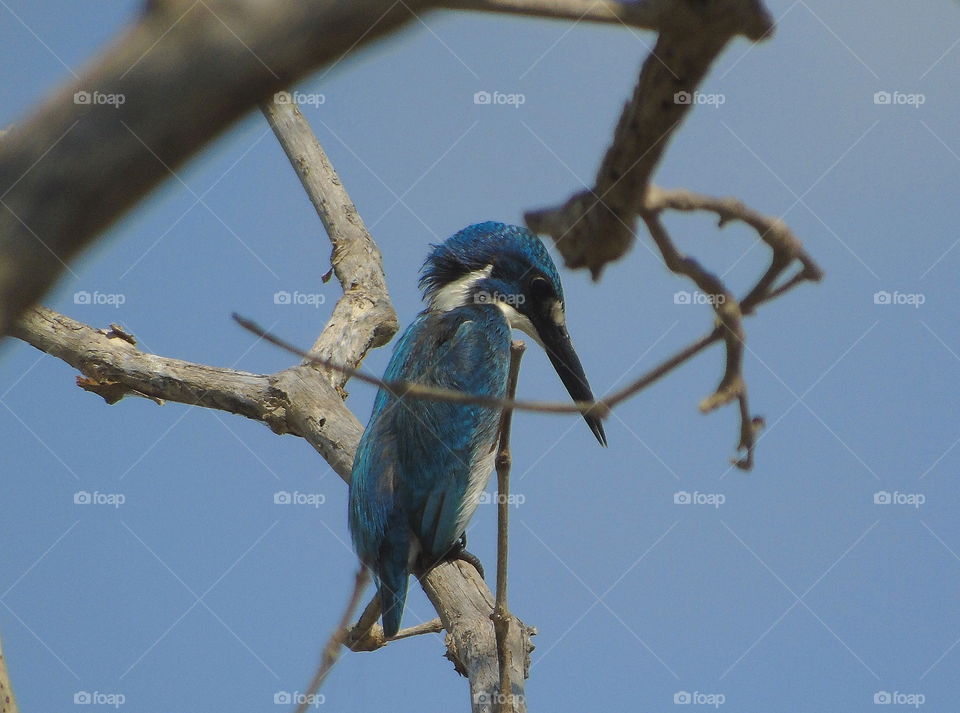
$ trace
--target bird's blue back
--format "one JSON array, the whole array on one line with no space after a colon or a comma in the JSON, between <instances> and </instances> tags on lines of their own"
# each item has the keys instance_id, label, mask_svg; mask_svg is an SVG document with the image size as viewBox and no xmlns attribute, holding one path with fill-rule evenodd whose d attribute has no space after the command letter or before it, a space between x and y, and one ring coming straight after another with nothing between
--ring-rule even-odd
<instances>
[{"instance_id":1,"label":"bird's blue back","mask_svg":"<svg viewBox=\"0 0 960 713\"><path fill-rule=\"evenodd\" d=\"M420 555L429 563L442 558L458 540L490 475L501 410L481 406L411 398L399 399L381 388L356 454L351 481L349 519L354 546L363 561L375 571L381 598L385 630L389 635L398 629L413 556ZM468 305L445 311L423 311L398 340L384 377L388 381L405 381L504 398L509 362L510 328L499 307L488 304Z\"/></svg>"}]
</instances>

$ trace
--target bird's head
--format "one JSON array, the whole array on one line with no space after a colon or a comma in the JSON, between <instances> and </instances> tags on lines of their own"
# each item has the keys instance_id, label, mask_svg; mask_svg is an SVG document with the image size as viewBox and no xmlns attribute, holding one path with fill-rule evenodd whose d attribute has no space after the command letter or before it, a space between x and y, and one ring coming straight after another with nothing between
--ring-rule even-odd
<instances>
[{"instance_id":1,"label":"bird's head","mask_svg":"<svg viewBox=\"0 0 960 713\"><path fill-rule=\"evenodd\" d=\"M493 222L470 225L434 248L423 265L420 285L431 310L445 311L470 304L492 304L500 308L511 326L524 332L542 346L572 398L578 401L593 401L592 393L566 327L563 291L557 269L541 240L525 228ZM601 445L607 445L601 419L585 413L584 418Z\"/></svg>"}]
</instances>

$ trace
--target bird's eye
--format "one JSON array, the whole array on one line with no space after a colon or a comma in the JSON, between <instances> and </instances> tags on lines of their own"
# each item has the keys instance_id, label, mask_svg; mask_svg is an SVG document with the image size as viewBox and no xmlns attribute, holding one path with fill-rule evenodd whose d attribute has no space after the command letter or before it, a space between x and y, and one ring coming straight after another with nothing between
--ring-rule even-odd
<instances>
[{"instance_id":1,"label":"bird's eye","mask_svg":"<svg viewBox=\"0 0 960 713\"><path fill-rule=\"evenodd\" d=\"M537 298L545 298L552 294L553 290L552 286L546 278L542 276L534 276L530 282L530 291L533 296Z\"/></svg>"}]
</instances>

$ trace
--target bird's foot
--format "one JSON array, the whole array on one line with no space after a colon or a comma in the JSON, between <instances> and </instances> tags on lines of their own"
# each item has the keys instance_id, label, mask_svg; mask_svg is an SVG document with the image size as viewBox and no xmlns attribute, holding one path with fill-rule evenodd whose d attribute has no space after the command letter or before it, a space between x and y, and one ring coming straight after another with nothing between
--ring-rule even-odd
<instances>
[{"instance_id":1,"label":"bird's foot","mask_svg":"<svg viewBox=\"0 0 960 713\"><path fill-rule=\"evenodd\" d=\"M464 532L460 537L448 553L445 559L449 561L461 560L470 564L477 570L482 579L485 579L484 568L478 557L472 553L466 550L466 537Z\"/></svg>"},{"instance_id":2,"label":"bird's foot","mask_svg":"<svg viewBox=\"0 0 960 713\"><path fill-rule=\"evenodd\" d=\"M458 538L458 539L444 554L437 558L429 557L421 554L417 568L417 578L421 577L443 562L449 562L460 560L469 563L475 568L482 578L484 578L484 569L478 557L465 549L466 545L465 533Z\"/></svg>"}]
</instances>

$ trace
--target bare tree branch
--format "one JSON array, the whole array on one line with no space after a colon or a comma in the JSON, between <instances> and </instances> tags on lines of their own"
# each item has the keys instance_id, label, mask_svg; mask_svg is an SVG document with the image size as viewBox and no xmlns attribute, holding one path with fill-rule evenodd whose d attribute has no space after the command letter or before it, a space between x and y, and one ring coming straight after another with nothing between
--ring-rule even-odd
<instances>
[{"instance_id":1,"label":"bare tree branch","mask_svg":"<svg viewBox=\"0 0 960 713\"><path fill-rule=\"evenodd\" d=\"M445 0L444 5L451 9L457 9L504 13L546 18L607 23L617 23L642 29L654 30L658 29L664 2L645 0L621 2L614 0Z\"/></svg>"},{"instance_id":2,"label":"bare tree branch","mask_svg":"<svg viewBox=\"0 0 960 713\"><path fill-rule=\"evenodd\" d=\"M510 626L514 619L507 605L509 521L509 478L512 461L510 442L513 410L504 410L501 418L496 466L498 482L498 535L496 597L494 609L490 617L494 625L500 677L497 704L498 713L518 713L526 710L523 680L511 685L512 652L509 643ZM507 388L507 398L514 398L518 379L520 365L526 345L521 341L513 341L510 348L510 363Z\"/></svg>"},{"instance_id":3,"label":"bare tree branch","mask_svg":"<svg viewBox=\"0 0 960 713\"><path fill-rule=\"evenodd\" d=\"M801 280L818 281L822 279L823 272L804 249L801 242L792 232L783 220L764 215L748 207L738 199L713 197L681 189L664 189L651 184L647 192L644 210L658 212L669 209L680 211L707 211L716 213L719 219L717 227L723 227L729 222L736 220L743 222L756 230L761 240L767 244L772 253L771 264L767 271L750 292L740 302L742 314L749 315L761 303L778 296ZM780 275L794 261L800 262L801 270L795 275L793 284L785 284L775 290L773 286Z\"/></svg>"},{"instance_id":4,"label":"bare tree branch","mask_svg":"<svg viewBox=\"0 0 960 713\"><path fill-rule=\"evenodd\" d=\"M0 713L19 713L19 709L14 694L2 646L2 642L0 642Z\"/></svg>"},{"instance_id":5,"label":"bare tree branch","mask_svg":"<svg viewBox=\"0 0 960 713\"><path fill-rule=\"evenodd\" d=\"M136 395L216 409L238 414L264 423L276 433L297 435L306 439L344 480L349 481L354 449L362 432L362 427L337 392L317 370L306 367L294 367L269 376L197 364L142 352L130 343L130 335L119 336L114 330L98 330L42 307L31 309L15 326L13 335L64 361L80 371L86 379L108 390L108 403L115 403L123 395ZM85 383L83 388L100 393L91 383Z\"/></svg>"},{"instance_id":6,"label":"bare tree branch","mask_svg":"<svg viewBox=\"0 0 960 713\"><path fill-rule=\"evenodd\" d=\"M492 595L472 565L457 561L440 563L421 579L421 585L436 608L446 630L452 633L447 637L448 655L457 671L469 677L473 713L493 713L500 688L500 673L498 663L495 631L490 616L495 603ZM511 631L508 643L511 661L510 678L514 681L525 681L529 668L529 654L534 648L530 637L537 631L519 622ZM463 577L450 576L450 572L456 568ZM458 635L454 632L469 632L469 636Z\"/></svg>"},{"instance_id":7,"label":"bare tree branch","mask_svg":"<svg viewBox=\"0 0 960 713\"><path fill-rule=\"evenodd\" d=\"M15 317L43 295L77 254L183 162L254 105L321 64L328 63L411 20L417 13L435 5L425 0L354 0L350 2L286 3L275 0L155 0L146 4L145 14L75 80L67 84L4 136L0 146L0 335L7 333ZM637 90L656 84L651 104L696 85L711 60L734 33L760 40L772 26L759 0L725 0L721 2L650 0L619 3L608 0L447 0L448 7L568 19L609 22L661 30L656 63L672 66L640 83ZM634 99L625 114L595 193L605 198L618 218L629 217L623 197L644 183L665 144L664 138L686 110L681 105L651 123ZM584 264L584 227L580 227L562 250L569 265ZM578 219L530 218L559 239ZM615 230L605 253L613 256L627 249L621 230ZM640 169L607 199L604 194L637 162ZM596 275L604 260L589 259ZM592 209L586 204L570 209L581 213Z\"/></svg>"},{"instance_id":8,"label":"bare tree branch","mask_svg":"<svg viewBox=\"0 0 960 713\"><path fill-rule=\"evenodd\" d=\"M658 31L664 27L675 27L685 23L693 27L700 27L703 23L699 9L706 4L682 3L672 0L636 0L621 2L614 0L447 0L442 4L452 9L464 9L513 14L554 19L620 24L625 26ZM728 10L739 14L739 31L751 40L758 40L771 30L770 16L755 10L749 3L742 3L736 6L727 6Z\"/></svg>"},{"instance_id":9,"label":"bare tree branch","mask_svg":"<svg viewBox=\"0 0 960 713\"><path fill-rule=\"evenodd\" d=\"M290 94L282 91L278 96L283 102L272 100L261 103L261 108L302 183L303 187L317 211L333 245L331 263L344 293L310 352L322 358L357 367L369 350L387 344L398 329L397 317L389 297L380 252L332 165ZM333 387L342 388L350 376L345 372L326 369Z\"/></svg>"},{"instance_id":10,"label":"bare tree branch","mask_svg":"<svg viewBox=\"0 0 960 713\"><path fill-rule=\"evenodd\" d=\"M717 341L726 344L727 368L715 392L700 404L705 411L737 399L741 413L740 467L750 468L757 420L750 416L743 377L743 316L802 282L820 279L821 272L783 222L762 216L735 200L660 189L649 182L671 137L693 103L690 99L719 53L736 34L760 41L771 33L773 23L759 0L636 0L440 0L445 7L611 23L660 31L655 49L647 59L591 190L576 194L560 207L526 214L529 227L552 236L569 267L588 267L595 276L630 248L637 216L643 219L668 266L717 298L715 329L628 386L595 403L549 404L511 400L489 403L473 395L384 382L355 371L369 349L387 343L397 328L378 250L325 154L294 105L267 102L266 98L309 70L403 24L430 4L424 0L281 3L277 0L152 0L144 17L75 82L61 90L0 143L0 328L75 366L84 376L77 383L112 403L129 394L220 409L265 422L274 432L304 436L347 482L362 427L343 402L345 384L350 375L412 398L439 398L504 407L507 425L513 408L561 412L592 411L600 416ZM212 367L142 353L123 329L97 330L40 307L16 318L50 286L74 255L202 146L259 101L322 220L333 244L332 265L344 292L310 357L261 331L260 335L307 358L304 364L268 376ZM490 711L506 690L515 709L526 710L522 694L534 632L509 614L506 606L506 523L504 517L496 601L473 568L445 562L420 578L447 631L448 656L469 680L474 711ZM716 276L677 250L660 217L666 210L712 210L723 224L736 218L754 227L772 251L771 266L739 302ZM326 647L317 682L330 671L337 648L345 639L349 613ZM397 638L438 630L434 621L402 631ZM115 98L112 105L89 100L97 95ZM791 277L781 279L795 260L801 266Z\"/></svg>"},{"instance_id":11,"label":"bare tree branch","mask_svg":"<svg viewBox=\"0 0 960 713\"><path fill-rule=\"evenodd\" d=\"M353 651L373 651L381 648L391 642L420 635L438 633L442 632L444 628L442 621L438 618L409 627L401 629L396 635L388 639L384 635L382 627L375 622L380 613L378 598L372 620L367 618L367 612L362 615L358 623L351 628L345 641L345 645Z\"/></svg>"},{"instance_id":12,"label":"bare tree branch","mask_svg":"<svg viewBox=\"0 0 960 713\"><path fill-rule=\"evenodd\" d=\"M592 188L575 194L558 207L528 212L525 216L527 224L534 232L551 235L568 268L589 268L596 280L605 265L622 257L633 243L635 218L642 210L648 183L670 139L693 105L694 94L715 59L735 35L744 34L760 40L772 33L772 21L759 0L722 0L706 3L695 0L679 0L658 5L665 8L659 15L659 36L654 48L643 64L633 96L626 104Z\"/></svg>"},{"instance_id":13,"label":"bare tree branch","mask_svg":"<svg viewBox=\"0 0 960 713\"><path fill-rule=\"evenodd\" d=\"M6 334L18 314L41 297L76 254L189 157L257 103L310 71L405 23L427 4L422 0L363 0L293 3L276 0L158 0L147 5L146 13L78 78L64 86L0 140L0 334Z\"/></svg>"},{"instance_id":14,"label":"bare tree branch","mask_svg":"<svg viewBox=\"0 0 960 713\"><path fill-rule=\"evenodd\" d=\"M741 425L738 449L744 455L732 462L744 471L752 468L756 435L763 426L763 419L752 415L749 409L746 383L742 371L745 334L742 325L742 315L751 313L760 303L773 298L802 281L819 281L823 276L821 271L783 221L765 216L748 208L740 201L730 198L716 198L682 190L665 190L652 185L647 192L641 215L668 268L693 280L704 293L711 296L711 301L717 316L718 324L711 337L722 338L726 344L726 365L722 379L715 392L700 403L700 410L707 412L738 399ZM688 211L701 210L712 211L719 216L719 228L733 220L740 220L754 228L770 249L772 254L769 267L742 301L738 301L719 278L706 270L695 260L679 253L658 216L666 209ZM795 261L800 263L800 270L779 288L775 287L782 274Z\"/></svg>"},{"instance_id":15,"label":"bare tree branch","mask_svg":"<svg viewBox=\"0 0 960 713\"><path fill-rule=\"evenodd\" d=\"M122 392L229 411L266 423L275 433L299 435L309 442L345 482L349 483L353 459L363 428L329 381L314 367L299 365L268 376L199 365L144 353L131 344L129 334L95 329L44 308L34 308L16 324L13 335L57 357L81 371L87 378L117 387ZM421 584L433 603L448 634L446 645L460 672L469 677L471 690L478 701L493 700L498 688L496 644L490 616L494 603L492 594L473 566L458 567L456 563L443 563L421 579ZM513 678L522 677L531 645L529 628L519 626L510 636L514 660ZM486 712L491 708L474 708Z\"/></svg>"}]
</instances>

